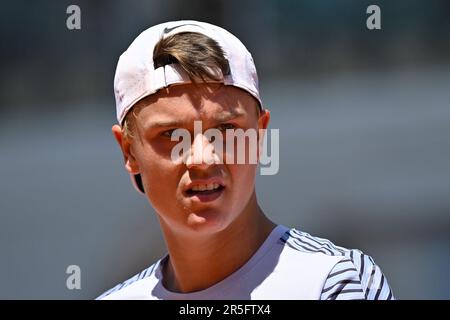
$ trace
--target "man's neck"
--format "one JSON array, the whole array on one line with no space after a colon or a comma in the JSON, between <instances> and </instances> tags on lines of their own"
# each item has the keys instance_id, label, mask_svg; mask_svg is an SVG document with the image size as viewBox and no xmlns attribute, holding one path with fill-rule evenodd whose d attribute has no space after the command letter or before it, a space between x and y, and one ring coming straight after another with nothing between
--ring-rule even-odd
<instances>
[{"instance_id":1,"label":"man's neck","mask_svg":"<svg viewBox=\"0 0 450 320\"><path fill-rule=\"evenodd\" d=\"M266 217L255 201L257 196L253 196L254 204L249 206L248 211L243 213L223 231L209 236L198 238L173 235L163 229L169 253L169 258L163 268L164 286L170 291L186 293L205 289L224 279L245 264L263 243L276 225Z\"/></svg>"}]
</instances>

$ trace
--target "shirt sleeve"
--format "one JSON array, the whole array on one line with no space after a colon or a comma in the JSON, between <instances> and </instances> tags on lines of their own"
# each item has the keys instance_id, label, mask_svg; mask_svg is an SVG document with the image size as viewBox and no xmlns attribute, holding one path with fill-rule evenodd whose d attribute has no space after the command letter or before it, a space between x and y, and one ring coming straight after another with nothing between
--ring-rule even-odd
<instances>
[{"instance_id":1,"label":"shirt sleeve","mask_svg":"<svg viewBox=\"0 0 450 320\"><path fill-rule=\"evenodd\" d=\"M371 257L364 254L358 250L350 250L349 254L333 267L328 276L323 287L320 299L323 300L393 300L394 296L386 278L379 267L376 265Z\"/></svg>"}]
</instances>

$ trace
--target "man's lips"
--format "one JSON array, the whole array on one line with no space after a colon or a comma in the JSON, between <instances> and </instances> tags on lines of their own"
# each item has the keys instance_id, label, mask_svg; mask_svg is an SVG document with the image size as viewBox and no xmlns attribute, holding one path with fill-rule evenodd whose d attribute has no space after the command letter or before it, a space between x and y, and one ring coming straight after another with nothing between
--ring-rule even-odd
<instances>
[{"instance_id":1,"label":"man's lips","mask_svg":"<svg viewBox=\"0 0 450 320\"><path fill-rule=\"evenodd\" d=\"M184 189L183 194L187 197L195 197L199 200L203 202L211 201L215 199L222 194L225 187L223 180L219 178L211 178L207 179L195 180L188 184Z\"/></svg>"}]
</instances>

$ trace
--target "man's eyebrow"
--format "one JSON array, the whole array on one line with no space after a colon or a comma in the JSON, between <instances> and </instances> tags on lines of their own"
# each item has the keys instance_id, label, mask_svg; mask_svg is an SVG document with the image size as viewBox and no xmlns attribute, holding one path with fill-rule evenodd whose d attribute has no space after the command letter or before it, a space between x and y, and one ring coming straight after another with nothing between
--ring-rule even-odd
<instances>
[{"instance_id":1,"label":"man's eyebrow","mask_svg":"<svg viewBox=\"0 0 450 320\"><path fill-rule=\"evenodd\" d=\"M240 110L234 110L232 111L220 114L216 117L215 116L215 121L218 122L224 122L228 121L245 116L246 114L246 113Z\"/></svg>"},{"instance_id":2,"label":"man's eyebrow","mask_svg":"<svg viewBox=\"0 0 450 320\"><path fill-rule=\"evenodd\" d=\"M184 121L176 120L158 120L154 121L151 121L146 123L144 129L146 131L153 129L165 128L170 127L182 127L185 123Z\"/></svg>"},{"instance_id":3,"label":"man's eyebrow","mask_svg":"<svg viewBox=\"0 0 450 320\"><path fill-rule=\"evenodd\" d=\"M144 129L146 131L156 129L174 127L182 127L186 125L186 121L180 120L175 120L166 119L162 120L158 120L150 121L145 124ZM244 117L246 114L245 112L238 110L234 110L230 112L221 113L213 117L213 121L217 123L221 123L232 120L238 118Z\"/></svg>"}]
</instances>

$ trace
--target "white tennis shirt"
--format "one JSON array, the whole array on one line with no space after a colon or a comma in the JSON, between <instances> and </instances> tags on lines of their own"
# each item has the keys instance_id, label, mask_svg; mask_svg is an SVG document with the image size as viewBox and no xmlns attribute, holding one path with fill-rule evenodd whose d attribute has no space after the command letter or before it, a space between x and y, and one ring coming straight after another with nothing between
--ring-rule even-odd
<instances>
[{"instance_id":1,"label":"white tennis shirt","mask_svg":"<svg viewBox=\"0 0 450 320\"><path fill-rule=\"evenodd\" d=\"M278 225L271 233L252 257L239 269L221 281L206 289L190 293L178 293L169 291L162 285L162 265L167 261L168 255L159 260L154 264L133 277L102 294L96 299L127 299L216 300L274 300L278 299L295 300L311 299L315 300L378 299L395 299L386 278L370 256L364 254L360 250L343 248L335 245L328 240L312 236L304 232Z\"/></svg>"}]
</instances>

